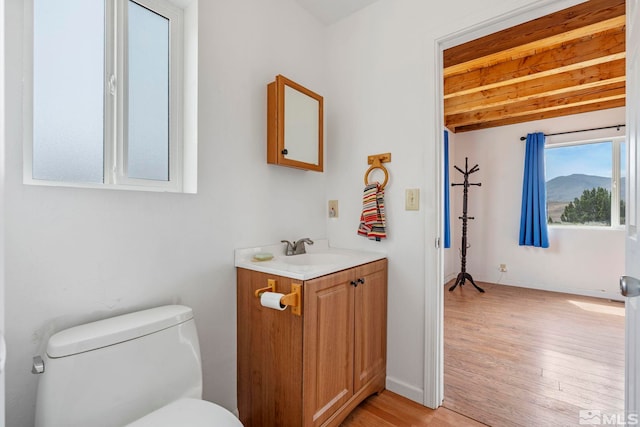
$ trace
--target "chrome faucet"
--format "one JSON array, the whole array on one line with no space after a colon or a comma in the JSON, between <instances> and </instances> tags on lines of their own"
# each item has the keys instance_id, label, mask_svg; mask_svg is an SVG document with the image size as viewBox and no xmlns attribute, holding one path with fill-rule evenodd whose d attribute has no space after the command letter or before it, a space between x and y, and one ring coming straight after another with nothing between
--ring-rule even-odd
<instances>
[{"instance_id":1,"label":"chrome faucet","mask_svg":"<svg viewBox=\"0 0 640 427\"><path fill-rule=\"evenodd\" d=\"M286 256L297 255L306 253L305 243L312 245L314 243L311 239L307 238L303 238L293 242L293 243L286 240L281 240L282 243L286 243L286 247L285 254Z\"/></svg>"},{"instance_id":2,"label":"chrome faucet","mask_svg":"<svg viewBox=\"0 0 640 427\"><path fill-rule=\"evenodd\" d=\"M287 240L281 240L282 243L286 243L286 246L285 255L288 256L294 255L294 244L293 244Z\"/></svg>"}]
</instances>

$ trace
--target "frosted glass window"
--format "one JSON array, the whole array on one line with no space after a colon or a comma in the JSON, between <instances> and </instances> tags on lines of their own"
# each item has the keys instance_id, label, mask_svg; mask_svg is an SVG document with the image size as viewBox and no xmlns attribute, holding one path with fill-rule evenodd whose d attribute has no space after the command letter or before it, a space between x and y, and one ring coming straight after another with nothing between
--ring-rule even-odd
<instances>
[{"instance_id":1,"label":"frosted glass window","mask_svg":"<svg viewBox=\"0 0 640 427\"><path fill-rule=\"evenodd\" d=\"M165 181L169 181L169 29L169 20L162 16L129 0L128 13L128 134L127 138L128 156L128 177L133 178Z\"/></svg>"},{"instance_id":2,"label":"frosted glass window","mask_svg":"<svg viewBox=\"0 0 640 427\"><path fill-rule=\"evenodd\" d=\"M75 182L103 183L104 145L104 74L105 6L103 1L71 0L34 0L33 137L32 175L34 179Z\"/></svg>"},{"instance_id":3,"label":"frosted glass window","mask_svg":"<svg viewBox=\"0 0 640 427\"><path fill-rule=\"evenodd\" d=\"M184 37L185 8L196 9L198 0L181 1L179 5L173 0L27 0L33 3L33 44L25 45L25 55L33 60L33 69L26 69L25 92L34 96L25 105L25 121L32 130L24 140L25 155L24 182L28 184L78 186L97 188L121 188L158 191L183 191L183 123L186 113L183 96L196 112L194 98L197 91L192 83L188 85L189 91L184 91L183 72L193 77L197 71L196 56L191 55L187 64L184 60L185 45L191 53L197 45L197 13L189 14L190 30L188 39ZM195 153L189 156L188 165L194 165ZM190 145L195 141L188 132ZM186 116L191 120L196 117L190 113Z\"/></svg>"}]
</instances>

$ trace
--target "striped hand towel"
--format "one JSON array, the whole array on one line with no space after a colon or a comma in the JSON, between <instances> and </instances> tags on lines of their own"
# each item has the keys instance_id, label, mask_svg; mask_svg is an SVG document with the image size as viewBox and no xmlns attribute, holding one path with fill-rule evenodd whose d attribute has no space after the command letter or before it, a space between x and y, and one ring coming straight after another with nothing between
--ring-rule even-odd
<instances>
[{"instance_id":1,"label":"striped hand towel","mask_svg":"<svg viewBox=\"0 0 640 427\"><path fill-rule=\"evenodd\" d=\"M384 191L380 186L378 182L374 182L365 186L363 197L363 208L360 220L360 224L357 233L370 239L378 241L387 237L386 232L384 201Z\"/></svg>"}]
</instances>

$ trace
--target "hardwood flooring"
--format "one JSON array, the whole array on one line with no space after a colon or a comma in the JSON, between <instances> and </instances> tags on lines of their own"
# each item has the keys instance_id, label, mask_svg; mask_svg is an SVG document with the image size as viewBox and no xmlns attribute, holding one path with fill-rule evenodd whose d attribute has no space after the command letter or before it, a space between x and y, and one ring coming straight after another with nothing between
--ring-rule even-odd
<instances>
[{"instance_id":1,"label":"hardwood flooring","mask_svg":"<svg viewBox=\"0 0 640 427\"><path fill-rule=\"evenodd\" d=\"M432 410L388 391L370 397L352 412L340 427L406 427L410 426L475 427L484 425L499 426L579 426L580 410L598 410L610 417L622 413L624 397L624 306L621 302L499 285L479 283L487 292L483 295L468 284L449 293L445 288L445 398L443 407Z\"/></svg>"},{"instance_id":2,"label":"hardwood flooring","mask_svg":"<svg viewBox=\"0 0 640 427\"><path fill-rule=\"evenodd\" d=\"M607 300L493 284L479 283L487 292L482 295L469 284L450 292L445 288L445 320L444 333L445 349L444 406L486 424L494 426L564 426L579 425L580 410L600 410L609 417L622 412L624 405L624 303Z\"/></svg>"},{"instance_id":3,"label":"hardwood flooring","mask_svg":"<svg viewBox=\"0 0 640 427\"><path fill-rule=\"evenodd\" d=\"M485 425L443 407L434 410L430 409L385 389L380 395L373 395L362 403L346 418L340 427L422 427L426 426L443 427L479 427Z\"/></svg>"}]
</instances>

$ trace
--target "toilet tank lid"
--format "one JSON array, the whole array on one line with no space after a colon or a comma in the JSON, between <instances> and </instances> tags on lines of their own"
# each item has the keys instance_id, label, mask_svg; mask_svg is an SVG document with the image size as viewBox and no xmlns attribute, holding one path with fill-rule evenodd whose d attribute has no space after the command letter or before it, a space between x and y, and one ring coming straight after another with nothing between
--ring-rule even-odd
<instances>
[{"instance_id":1,"label":"toilet tank lid","mask_svg":"<svg viewBox=\"0 0 640 427\"><path fill-rule=\"evenodd\" d=\"M154 333L187 321L193 318L192 308L180 305L168 305L113 317L73 327L59 332L50 337L47 348L47 355L52 358L64 357L112 345Z\"/></svg>"}]
</instances>

